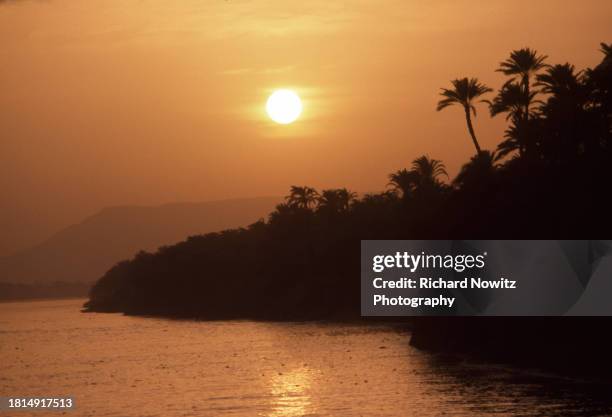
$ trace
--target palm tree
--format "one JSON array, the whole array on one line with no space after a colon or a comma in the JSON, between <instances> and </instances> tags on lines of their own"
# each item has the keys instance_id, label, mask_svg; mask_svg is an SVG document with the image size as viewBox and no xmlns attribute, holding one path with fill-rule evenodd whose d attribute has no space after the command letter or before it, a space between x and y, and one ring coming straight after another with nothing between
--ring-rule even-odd
<instances>
[{"instance_id":1,"label":"palm tree","mask_svg":"<svg viewBox=\"0 0 612 417\"><path fill-rule=\"evenodd\" d=\"M604 59L605 60L612 58L612 42L611 44L607 44L602 42L601 44L600 42L600 50L604 55L605 56Z\"/></svg>"},{"instance_id":2,"label":"palm tree","mask_svg":"<svg viewBox=\"0 0 612 417\"><path fill-rule=\"evenodd\" d=\"M583 71L576 72L574 65L568 63L561 65L556 65L548 67L545 72L537 76L537 86L541 87L541 91L548 95L547 101L540 106L540 111L542 115L543 126L546 130L544 150L551 157L566 161L584 152L594 155L599 147L600 141L594 138L592 131L599 124L593 121L593 113L589 107L590 100L593 96L593 92L589 85Z\"/></svg>"},{"instance_id":3,"label":"palm tree","mask_svg":"<svg viewBox=\"0 0 612 417\"><path fill-rule=\"evenodd\" d=\"M600 141L605 143L612 144L612 129L609 128L610 124L610 114L612 114L612 44L601 43L601 51L604 55L602 62L598 64L595 68L587 70L585 76L585 82L591 91L591 98L594 110L601 120L597 123L603 128Z\"/></svg>"},{"instance_id":4,"label":"palm tree","mask_svg":"<svg viewBox=\"0 0 612 417\"><path fill-rule=\"evenodd\" d=\"M512 80L510 80L503 85L498 94L492 101L488 101L491 116L493 117L501 113L507 113L506 120L516 117L523 120L525 110L529 105L531 101L535 98L535 93L531 92L529 96L526 95L526 90L518 83Z\"/></svg>"},{"instance_id":5,"label":"palm tree","mask_svg":"<svg viewBox=\"0 0 612 417\"><path fill-rule=\"evenodd\" d=\"M530 103L534 101L535 96L535 92L531 92L527 95L527 90L520 84L514 80L510 80L503 85L498 94L492 101L488 101L491 116L493 117L501 113L507 113L506 120L511 120L511 126L506 130L505 134L506 140L497 147L500 153L504 156L516 149L519 150L519 155L523 155L528 145L530 135L529 118L525 117L525 111L529 109Z\"/></svg>"},{"instance_id":6,"label":"palm tree","mask_svg":"<svg viewBox=\"0 0 612 417\"><path fill-rule=\"evenodd\" d=\"M394 192L401 195L402 199L406 200L412 193L416 179L415 173L406 169L401 169L389 175L389 181L388 186L390 186Z\"/></svg>"},{"instance_id":7,"label":"palm tree","mask_svg":"<svg viewBox=\"0 0 612 417\"><path fill-rule=\"evenodd\" d=\"M291 186L290 190L290 194L286 198L288 205L292 207L296 207L306 209L308 209L312 206L317 202L318 195L317 191L313 188L306 186Z\"/></svg>"},{"instance_id":8,"label":"palm tree","mask_svg":"<svg viewBox=\"0 0 612 417\"><path fill-rule=\"evenodd\" d=\"M425 194L436 190L442 188L442 183L438 178L442 176L448 176L445 166L440 160L432 159L425 155L412 161L412 168L409 170L403 169L389 175L390 180L389 185L397 192L399 191L404 199L410 195Z\"/></svg>"},{"instance_id":9,"label":"palm tree","mask_svg":"<svg viewBox=\"0 0 612 417\"><path fill-rule=\"evenodd\" d=\"M460 188L469 188L471 189L488 185L493 177L497 169L497 162L501 157L495 152L484 151L477 155L472 157L470 161L463 166L457 176L453 181L454 185Z\"/></svg>"},{"instance_id":10,"label":"palm tree","mask_svg":"<svg viewBox=\"0 0 612 417\"><path fill-rule=\"evenodd\" d=\"M397 200L397 194L392 190L387 190L380 193L369 193L365 194L361 200L356 200L355 205L363 204L372 205L386 205L391 204Z\"/></svg>"},{"instance_id":11,"label":"palm tree","mask_svg":"<svg viewBox=\"0 0 612 417\"><path fill-rule=\"evenodd\" d=\"M318 209L324 211L332 213L340 213L347 212L350 208L356 197L355 193L350 191L345 188L335 189L323 190L318 199Z\"/></svg>"},{"instance_id":12,"label":"palm tree","mask_svg":"<svg viewBox=\"0 0 612 417\"><path fill-rule=\"evenodd\" d=\"M270 224L280 223L285 219L290 217L294 212L293 208L289 204L281 203L276 206L274 211L269 214L268 219Z\"/></svg>"},{"instance_id":13,"label":"palm tree","mask_svg":"<svg viewBox=\"0 0 612 417\"><path fill-rule=\"evenodd\" d=\"M526 136L524 130L524 119L517 117L513 117L510 126L504 131L504 140L498 144L496 152L496 158L500 159L504 158L515 151L518 151L520 156L522 156L524 152L523 138Z\"/></svg>"},{"instance_id":14,"label":"palm tree","mask_svg":"<svg viewBox=\"0 0 612 417\"><path fill-rule=\"evenodd\" d=\"M549 66L545 73L538 74L537 79L537 86L541 87L542 92L549 95L546 103L542 103L540 110L545 117L549 117L552 110L561 110L563 114L562 118L567 119L568 115L575 116L576 113L585 109L590 98L591 92L587 85L584 71L576 71L574 65L567 63L562 65Z\"/></svg>"},{"instance_id":15,"label":"palm tree","mask_svg":"<svg viewBox=\"0 0 612 417\"><path fill-rule=\"evenodd\" d=\"M412 163L412 171L418 186L418 185L431 184L435 184L439 183L438 177L445 176L449 178L444 164L439 160L429 158L427 154L416 159Z\"/></svg>"},{"instance_id":16,"label":"palm tree","mask_svg":"<svg viewBox=\"0 0 612 417\"><path fill-rule=\"evenodd\" d=\"M612 44L601 43L601 47L600 50L604 55L602 62L594 68L586 70L584 76L584 81L593 91L593 98L603 110L602 114L609 114L609 110L612 102Z\"/></svg>"},{"instance_id":17,"label":"palm tree","mask_svg":"<svg viewBox=\"0 0 612 417\"><path fill-rule=\"evenodd\" d=\"M544 61L548 58L546 55L538 55L537 51L529 48L522 48L522 49L511 51L510 58L500 63L500 67L497 71L509 76L515 76L517 75L521 77L521 82L526 85L530 82L530 78L538 72L541 69L547 66Z\"/></svg>"},{"instance_id":18,"label":"palm tree","mask_svg":"<svg viewBox=\"0 0 612 417\"><path fill-rule=\"evenodd\" d=\"M482 151L476 137L472 123L471 116L472 112L476 116L475 100L487 93L493 90L479 82L477 78L463 78L451 81L453 88L449 89L443 88L440 94L444 99L440 100L437 106L437 112L452 105L458 104L464 107L465 114L468 130L478 154Z\"/></svg>"},{"instance_id":19,"label":"palm tree","mask_svg":"<svg viewBox=\"0 0 612 417\"><path fill-rule=\"evenodd\" d=\"M418 198L430 202L437 200L443 193L446 187L439 178L443 176L448 177L445 165L439 160L429 158L427 155L418 158L413 161L411 171L414 177L413 194Z\"/></svg>"},{"instance_id":20,"label":"palm tree","mask_svg":"<svg viewBox=\"0 0 612 417\"><path fill-rule=\"evenodd\" d=\"M543 55L538 55L537 51L527 48L512 51L509 59L500 63L500 67L497 71L512 77L511 80L514 81L517 75L520 79L520 84L524 90L525 97L531 97L530 84L531 78L536 75L538 71L547 66L545 63L547 56ZM523 116L526 121L529 119L529 108L532 101L527 101L525 105Z\"/></svg>"},{"instance_id":21,"label":"palm tree","mask_svg":"<svg viewBox=\"0 0 612 417\"><path fill-rule=\"evenodd\" d=\"M565 96L577 94L581 87L581 83L583 75L583 71L576 72L575 66L571 64L568 63L561 65L560 64L548 67L545 73L537 75L537 81L536 86L542 87L542 92L557 98Z\"/></svg>"}]
</instances>

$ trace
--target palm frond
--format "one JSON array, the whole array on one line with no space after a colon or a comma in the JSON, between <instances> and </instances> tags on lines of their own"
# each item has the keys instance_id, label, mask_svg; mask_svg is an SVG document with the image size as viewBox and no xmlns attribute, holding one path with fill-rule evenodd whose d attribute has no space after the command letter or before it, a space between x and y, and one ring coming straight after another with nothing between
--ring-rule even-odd
<instances>
[{"instance_id":1,"label":"palm frond","mask_svg":"<svg viewBox=\"0 0 612 417\"><path fill-rule=\"evenodd\" d=\"M537 51L529 48L523 48L521 49L512 51L509 59L501 62L497 71L509 76L518 75L522 77L528 77L547 66L545 62L548 57L545 55L538 55Z\"/></svg>"}]
</instances>

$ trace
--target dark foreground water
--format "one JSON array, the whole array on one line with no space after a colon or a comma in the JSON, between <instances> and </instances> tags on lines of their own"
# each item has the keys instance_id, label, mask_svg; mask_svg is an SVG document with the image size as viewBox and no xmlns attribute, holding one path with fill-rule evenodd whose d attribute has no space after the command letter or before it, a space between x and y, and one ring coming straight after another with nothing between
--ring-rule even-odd
<instances>
[{"instance_id":1,"label":"dark foreground water","mask_svg":"<svg viewBox=\"0 0 612 417\"><path fill-rule=\"evenodd\" d=\"M84 314L79 312L83 300L0 303L0 396L74 396L78 408L65 414L77 416L306 416L533 416L612 415L612 388L605 384L559 378L550 375L515 371L505 367L475 364L427 354L409 346L409 334L390 327L362 327L353 325L270 323L244 321L224 322L198 322L129 317L113 314ZM48 412L18 412L18 416L62 415Z\"/></svg>"}]
</instances>

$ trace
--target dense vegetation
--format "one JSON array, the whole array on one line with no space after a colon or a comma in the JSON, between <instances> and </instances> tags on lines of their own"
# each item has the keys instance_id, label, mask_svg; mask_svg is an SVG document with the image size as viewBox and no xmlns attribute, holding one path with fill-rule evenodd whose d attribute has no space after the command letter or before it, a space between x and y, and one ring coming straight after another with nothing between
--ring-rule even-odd
<instances>
[{"instance_id":1,"label":"dense vegetation","mask_svg":"<svg viewBox=\"0 0 612 417\"><path fill-rule=\"evenodd\" d=\"M504 239L519 238L568 239L609 237L611 212L608 195L612 178L612 45L602 44L603 61L594 68L579 72L572 64L548 65L546 57L530 49L516 50L498 67L509 79L496 93L473 77L454 80L450 88L442 90L438 111L454 105L463 109L467 126L466 143L475 148L474 155L451 182L442 161L425 156L415 159L410 167L390 174L388 191L359 197L345 189L317 191L309 187L292 187L285 203L279 205L267 218L245 228L192 237L174 246L161 248L155 253L139 253L134 259L117 264L96 283L86 306L90 310L212 318L298 319L359 317L359 260L361 239L475 239ZM507 117L508 127L496 150L482 150L474 127L477 106L488 107L492 117Z\"/></svg>"}]
</instances>

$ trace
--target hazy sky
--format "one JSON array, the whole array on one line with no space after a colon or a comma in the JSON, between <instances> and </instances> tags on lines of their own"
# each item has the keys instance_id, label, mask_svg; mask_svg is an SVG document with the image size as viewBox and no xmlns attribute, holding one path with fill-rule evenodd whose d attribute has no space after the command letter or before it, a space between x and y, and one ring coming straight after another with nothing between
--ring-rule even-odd
<instances>
[{"instance_id":1,"label":"hazy sky","mask_svg":"<svg viewBox=\"0 0 612 417\"><path fill-rule=\"evenodd\" d=\"M570 61L581 68L599 62L598 42L612 40L612 0L477 1L473 0L306 1L268 0L70 0L0 0L0 255L41 239L59 228L75 222L105 206L206 200L236 197L285 194L291 184L305 184L320 188L346 186L357 191L383 190L389 172L407 166L413 158L425 153L444 161L452 174L473 152L460 108L435 113L438 89L458 76L476 76L495 88L503 78L493 71L512 49L529 45L550 56L549 63ZM303 117L288 127L269 122L263 110L268 93L279 87L291 87L301 95L305 106ZM493 148L502 135L503 117L491 121L483 105L475 123L483 147Z\"/></svg>"}]
</instances>

